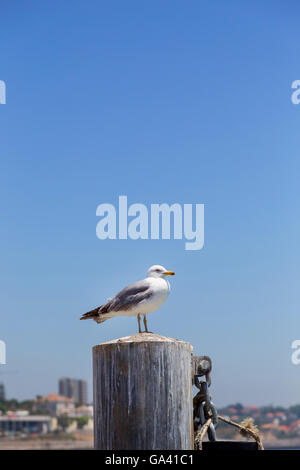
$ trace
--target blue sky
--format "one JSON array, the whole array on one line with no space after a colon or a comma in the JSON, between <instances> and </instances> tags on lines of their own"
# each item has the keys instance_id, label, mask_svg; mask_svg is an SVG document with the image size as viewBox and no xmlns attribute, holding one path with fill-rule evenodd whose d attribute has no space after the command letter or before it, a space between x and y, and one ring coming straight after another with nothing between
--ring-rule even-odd
<instances>
[{"instance_id":1,"label":"blue sky","mask_svg":"<svg viewBox=\"0 0 300 470\"><path fill-rule=\"evenodd\" d=\"M0 376L10 397L25 398L57 391L57 378L66 375L88 379L91 399L91 347L97 343L137 332L136 318L113 319L101 325L78 321L79 315L101 303L125 285L143 277L151 264L161 264L176 271L169 300L148 321L151 331L192 342L196 353L213 357L212 392L217 406L238 401L247 404L292 404L300 401L300 366L291 365L291 341L300 338L299 303L299 142L300 106L291 104L291 83L299 77L299 6L296 1L218 1L110 2L98 1L46 2L1 3L0 58L0 79L7 83L7 105L0 105L0 135L1 285L0 338L7 343L7 366L0 366ZM117 204L119 195L128 195L128 203L205 203L205 247L200 251L185 251L183 240L102 240L96 239L96 206L101 203Z\"/></svg>"}]
</instances>

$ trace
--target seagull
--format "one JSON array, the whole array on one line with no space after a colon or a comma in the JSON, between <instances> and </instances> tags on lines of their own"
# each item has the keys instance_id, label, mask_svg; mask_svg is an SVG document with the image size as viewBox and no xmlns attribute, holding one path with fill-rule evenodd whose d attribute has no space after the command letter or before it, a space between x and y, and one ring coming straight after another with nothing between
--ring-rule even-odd
<instances>
[{"instance_id":1,"label":"seagull","mask_svg":"<svg viewBox=\"0 0 300 470\"><path fill-rule=\"evenodd\" d=\"M141 315L143 315L143 321L146 333L149 333L147 325L146 315L155 311L164 303L168 296L170 291L170 285L166 277L170 275L175 275L174 271L169 271L162 266L158 265L151 266L147 273L147 277L126 287L113 297L109 299L106 303L82 315L79 320L92 319L98 323L101 323L116 316L137 316L139 333L143 333L141 329Z\"/></svg>"}]
</instances>

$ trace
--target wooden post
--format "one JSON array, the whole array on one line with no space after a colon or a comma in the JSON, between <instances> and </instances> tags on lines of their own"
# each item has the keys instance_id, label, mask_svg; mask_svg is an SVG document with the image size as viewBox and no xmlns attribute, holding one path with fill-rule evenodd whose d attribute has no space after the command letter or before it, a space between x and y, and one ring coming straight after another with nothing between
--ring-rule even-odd
<instances>
[{"instance_id":1,"label":"wooden post","mask_svg":"<svg viewBox=\"0 0 300 470\"><path fill-rule=\"evenodd\" d=\"M94 445L96 449L115 450L189 450L193 449L192 398L192 347L190 343L150 333L143 333L103 343L93 348L94 428Z\"/></svg>"}]
</instances>

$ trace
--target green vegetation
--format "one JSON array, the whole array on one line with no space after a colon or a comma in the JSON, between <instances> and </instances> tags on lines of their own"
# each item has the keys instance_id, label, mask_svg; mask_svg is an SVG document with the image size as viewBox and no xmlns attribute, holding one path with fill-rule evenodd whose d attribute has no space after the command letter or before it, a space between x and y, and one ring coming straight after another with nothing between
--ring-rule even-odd
<instances>
[{"instance_id":1,"label":"green vegetation","mask_svg":"<svg viewBox=\"0 0 300 470\"><path fill-rule=\"evenodd\" d=\"M82 416L78 418L77 419L78 428L81 429L86 425L87 425L89 421L89 417L87 416Z\"/></svg>"},{"instance_id":2,"label":"green vegetation","mask_svg":"<svg viewBox=\"0 0 300 470\"><path fill-rule=\"evenodd\" d=\"M33 411L34 400L31 400L19 401L15 399L12 399L8 400L4 400L0 401L0 409L4 414L8 411L26 410L31 414L38 414Z\"/></svg>"}]
</instances>

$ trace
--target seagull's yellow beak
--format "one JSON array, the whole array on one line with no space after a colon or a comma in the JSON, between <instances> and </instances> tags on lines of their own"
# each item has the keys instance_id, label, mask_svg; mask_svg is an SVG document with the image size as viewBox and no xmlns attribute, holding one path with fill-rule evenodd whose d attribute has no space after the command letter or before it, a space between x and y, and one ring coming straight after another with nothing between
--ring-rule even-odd
<instances>
[{"instance_id":1,"label":"seagull's yellow beak","mask_svg":"<svg viewBox=\"0 0 300 470\"><path fill-rule=\"evenodd\" d=\"M163 273L165 276L171 275L175 275L175 272L173 271L167 271Z\"/></svg>"}]
</instances>

